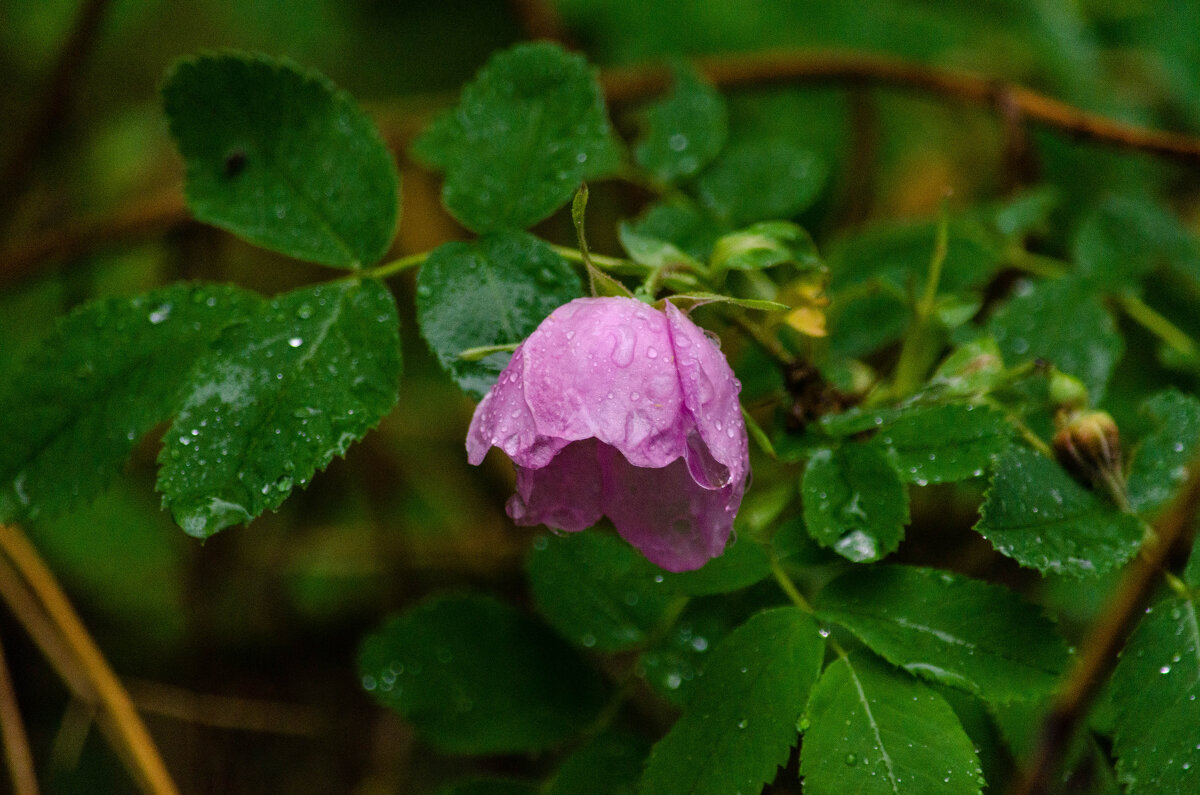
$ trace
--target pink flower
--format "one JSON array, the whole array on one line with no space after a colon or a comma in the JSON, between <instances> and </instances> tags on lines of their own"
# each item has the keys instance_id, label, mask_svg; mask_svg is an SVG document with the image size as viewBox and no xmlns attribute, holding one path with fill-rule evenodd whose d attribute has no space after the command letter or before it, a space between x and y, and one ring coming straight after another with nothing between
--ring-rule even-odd
<instances>
[{"instance_id":1,"label":"pink flower","mask_svg":"<svg viewBox=\"0 0 1200 795\"><path fill-rule=\"evenodd\" d=\"M572 532L588 528L606 514L620 534L653 562L669 571L693 570L724 551L749 471L747 436L738 401L739 385L719 348L682 312L667 301L665 313L630 298L581 298L559 307L519 346L497 383L476 408L466 441L470 463L479 465L492 445L506 452L517 467L517 489L506 505L509 516L519 525L543 525Z\"/></svg>"}]
</instances>

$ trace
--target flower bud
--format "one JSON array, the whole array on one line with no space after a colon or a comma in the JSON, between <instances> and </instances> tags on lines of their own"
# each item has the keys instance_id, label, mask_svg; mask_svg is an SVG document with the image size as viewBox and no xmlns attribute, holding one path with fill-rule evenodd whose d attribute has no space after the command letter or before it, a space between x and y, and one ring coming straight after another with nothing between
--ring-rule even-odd
<instances>
[{"instance_id":1,"label":"flower bud","mask_svg":"<svg viewBox=\"0 0 1200 795\"><path fill-rule=\"evenodd\" d=\"M1064 421L1054 438L1053 445L1056 457L1060 464L1078 480L1088 485L1101 485L1108 489L1117 488L1123 490L1123 470L1119 430L1111 415L1102 411L1085 411L1076 413Z\"/></svg>"}]
</instances>

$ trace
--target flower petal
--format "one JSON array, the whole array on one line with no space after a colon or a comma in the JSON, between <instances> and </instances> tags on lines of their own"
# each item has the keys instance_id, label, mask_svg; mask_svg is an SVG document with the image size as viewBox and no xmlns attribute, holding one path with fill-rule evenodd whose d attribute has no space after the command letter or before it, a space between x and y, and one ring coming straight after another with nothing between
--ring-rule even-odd
<instances>
[{"instance_id":1,"label":"flower petal","mask_svg":"<svg viewBox=\"0 0 1200 795\"><path fill-rule=\"evenodd\" d=\"M663 468L643 468L634 466L612 447L601 445L597 451L603 478L602 501L604 512L613 522L619 534L643 553L647 559L668 571L677 572L700 568L711 558L721 554L731 534L734 516L741 499L741 483L716 490L704 488L694 480L684 460L677 460Z\"/></svg>"},{"instance_id":2,"label":"flower petal","mask_svg":"<svg viewBox=\"0 0 1200 795\"><path fill-rule=\"evenodd\" d=\"M509 515L518 526L533 526L543 524L549 527L571 532L582 530L596 523L602 517L601 498L601 472L597 457L597 443L593 438L569 444L561 450L547 466L537 469L518 467L516 493L509 499L506 508Z\"/></svg>"},{"instance_id":3,"label":"flower petal","mask_svg":"<svg viewBox=\"0 0 1200 795\"><path fill-rule=\"evenodd\" d=\"M620 450L635 466L660 467L685 454L686 420L667 320L661 313L634 299L614 297L578 299L555 310L524 343L525 391L539 435L572 441L593 437Z\"/></svg>"},{"instance_id":4,"label":"flower petal","mask_svg":"<svg viewBox=\"0 0 1200 795\"><path fill-rule=\"evenodd\" d=\"M696 429L713 459L728 468L730 483L744 481L748 468L748 439L738 397L740 386L720 349L682 312L667 300L665 309L681 386L684 406L694 420ZM688 458L694 472L705 472L704 462Z\"/></svg>"},{"instance_id":5,"label":"flower petal","mask_svg":"<svg viewBox=\"0 0 1200 795\"><path fill-rule=\"evenodd\" d=\"M476 408L468 432L466 443L469 463L476 465L481 463L490 447L499 446L518 466L545 467L568 441L542 437L538 434L535 422L526 399L524 384L523 349L518 347L496 384Z\"/></svg>"}]
</instances>

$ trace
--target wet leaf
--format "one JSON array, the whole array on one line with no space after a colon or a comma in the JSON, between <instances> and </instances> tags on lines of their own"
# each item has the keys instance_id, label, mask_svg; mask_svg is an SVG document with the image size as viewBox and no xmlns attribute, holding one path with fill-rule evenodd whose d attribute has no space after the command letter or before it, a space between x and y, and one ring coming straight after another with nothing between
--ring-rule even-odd
<instances>
[{"instance_id":1,"label":"wet leaf","mask_svg":"<svg viewBox=\"0 0 1200 795\"><path fill-rule=\"evenodd\" d=\"M1156 394L1145 401L1140 410L1158 426L1144 437L1133 454L1126 483L1129 501L1136 513L1143 515L1151 515L1168 504L1187 477L1189 465L1195 457L1200 443L1200 399L1172 390Z\"/></svg>"},{"instance_id":2,"label":"wet leaf","mask_svg":"<svg viewBox=\"0 0 1200 795\"><path fill-rule=\"evenodd\" d=\"M652 749L639 790L646 795L679 793L724 795L738 791L757 791L774 777L796 739L796 725L823 659L824 643L812 618L797 608L787 607L760 612L728 636L715 651L682 717Z\"/></svg>"},{"instance_id":3,"label":"wet leaf","mask_svg":"<svg viewBox=\"0 0 1200 795\"><path fill-rule=\"evenodd\" d=\"M902 478L917 484L952 482L982 476L990 467L995 456L1008 446L1013 435L1012 427L1000 412L983 405L952 404L914 408L904 412L892 425L879 433L879 443L887 447Z\"/></svg>"},{"instance_id":4,"label":"wet leaf","mask_svg":"<svg viewBox=\"0 0 1200 795\"><path fill-rule=\"evenodd\" d=\"M61 321L57 329L6 386L0 404L0 521L54 515L96 497L111 480L140 437L178 410L191 367L230 324L242 322L259 303L257 296L231 287L203 287L179 284L130 299L107 299L86 304Z\"/></svg>"},{"instance_id":5,"label":"wet leaf","mask_svg":"<svg viewBox=\"0 0 1200 795\"><path fill-rule=\"evenodd\" d=\"M1122 513L1074 481L1053 461L1025 447L1013 445L998 457L993 476L975 529L988 539L997 550L1024 565L1046 572L1076 576L1090 576L1110 570L1124 563L1136 553L1143 534L1141 523L1133 516Z\"/></svg>"},{"instance_id":6,"label":"wet leaf","mask_svg":"<svg viewBox=\"0 0 1200 795\"><path fill-rule=\"evenodd\" d=\"M1149 609L1123 651L1112 681L1113 699L1117 712L1113 749L1117 759L1118 778L1131 795L1158 793L1187 792L1193 790L1200 765L1200 633L1195 602L1173 597Z\"/></svg>"},{"instance_id":7,"label":"wet leaf","mask_svg":"<svg viewBox=\"0 0 1200 795\"><path fill-rule=\"evenodd\" d=\"M692 176L711 161L723 147L727 133L727 114L724 99L692 69L685 66L676 69L674 86L670 94L646 110L646 132L634 148L634 159L658 181L670 183Z\"/></svg>"},{"instance_id":8,"label":"wet leaf","mask_svg":"<svg viewBox=\"0 0 1200 795\"><path fill-rule=\"evenodd\" d=\"M573 650L542 625L490 596L464 594L429 598L413 608L392 618L364 640L357 664L364 689L380 703L402 714L425 740L446 751L463 754L492 754L531 751L554 745L581 730L601 708L605 695L601 679Z\"/></svg>"},{"instance_id":9,"label":"wet leaf","mask_svg":"<svg viewBox=\"0 0 1200 795\"><path fill-rule=\"evenodd\" d=\"M840 795L847 792L888 795L923 795L980 793L983 781L979 763L971 742L950 706L931 689L861 653L831 662L815 686L801 725L806 724L801 751L800 772L807 795Z\"/></svg>"},{"instance_id":10,"label":"wet leaf","mask_svg":"<svg viewBox=\"0 0 1200 795\"><path fill-rule=\"evenodd\" d=\"M771 568L768 554L762 546L746 538L740 538L728 546L722 555L710 560L701 568L693 571L665 575L667 584L678 592L692 596L697 596L724 593L748 587L770 576Z\"/></svg>"},{"instance_id":11,"label":"wet leaf","mask_svg":"<svg viewBox=\"0 0 1200 795\"><path fill-rule=\"evenodd\" d=\"M898 547L909 519L907 490L883 448L873 443L847 443L835 449L819 450L809 460L801 483L804 517L810 536L853 562L862 563L881 559Z\"/></svg>"},{"instance_id":12,"label":"wet leaf","mask_svg":"<svg viewBox=\"0 0 1200 795\"><path fill-rule=\"evenodd\" d=\"M698 179L696 190L701 203L719 219L736 227L759 221L791 218L814 203L824 183L829 168L817 155L783 139L747 141L729 146Z\"/></svg>"},{"instance_id":13,"label":"wet leaf","mask_svg":"<svg viewBox=\"0 0 1200 795\"><path fill-rule=\"evenodd\" d=\"M609 174L618 165L618 151L606 114L603 96L592 69L581 56L569 54L556 44L544 42L518 45L491 58L472 82L465 86L457 107L437 119L415 144L414 155L446 173L441 197L448 210L463 224L477 233L529 227L549 216L571 199L582 180Z\"/></svg>"},{"instance_id":14,"label":"wet leaf","mask_svg":"<svg viewBox=\"0 0 1200 795\"><path fill-rule=\"evenodd\" d=\"M635 548L616 536L599 532L588 532L557 536L540 536L535 540L529 562L529 582L535 604L551 625L565 638L582 647L608 652L630 649L644 643L677 598L674 591L663 583L660 569L646 560Z\"/></svg>"},{"instance_id":15,"label":"wet leaf","mask_svg":"<svg viewBox=\"0 0 1200 795\"><path fill-rule=\"evenodd\" d=\"M988 329L999 345L1005 361L1011 366L1040 357L1063 371L1080 379L1088 388L1092 405L1100 402L1114 366L1123 353L1124 345L1111 316L1101 303L1099 296L1087 282L1077 277L1066 277L1062 279L1038 282L1024 281L1018 283L1012 299L1002 306L990 320Z\"/></svg>"},{"instance_id":16,"label":"wet leaf","mask_svg":"<svg viewBox=\"0 0 1200 795\"><path fill-rule=\"evenodd\" d=\"M845 626L876 653L913 674L975 693L992 702L1003 702L1053 690L1067 660L1067 648L1054 625L1036 608L1005 589L940 570L884 565L868 570L853 570L835 579L819 592L815 604L819 618Z\"/></svg>"},{"instance_id":17,"label":"wet leaf","mask_svg":"<svg viewBox=\"0 0 1200 795\"><path fill-rule=\"evenodd\" d=\"M1081 273L1093 278L1107 290L1123 290L1133 288L1145 274L1159 266L1169 266L1189 274L1200 274L1200 245L1175 216L1165 208L1146 200L1109 195L1084 218L1074 237L1071 251Z\"/></svg>"},{"instance_id":18,"label":"wet leaf","mask_svg":"<svg viewBox=\"0 0 1200 795\"><path fill-rule=\"evenodd\" d=\"M711 259L711 268L717 273L734 270L760 270L791 262L802 270L820 271L825 266L810 235L803 227L784 221L767 221L758 223L717 239Z\"/></svg>"},{"instance_id":19,"label":"wet leaf","mask_svg":"<svg viewBox=\"0 0 1200 795\"><path fill-rule=\"evenodd\" d=\"M583 295L579 276L566 261L540 240L524 232L512 231L487 235L471 243L459 242L445 243L433 252L418 273L416 301L420 330L441 364L465 392L479 399L489 391L511 357L511 352L495 352L476 361L463 360L459 354L470 348L520 343L557 307Z\"/></svg>"},{"instance_id":20,"label":"wet leaf","mask_svg":"<svg viewBox=\"0 0 1200 795\"><path fill-rule=\"evenodd\" d=\"M229 54L205 56L176 63L167 77L162 94L172 133L187 164L186 194L189 208L197 219L228 230L254 244L301 259L336 266L356 268L378 262L391 243L398 215L398 178L394 162L373 123L351 98L322 76L283 60Z\"/></svg>"},{"instance_id":21,"label":"wet leaf","mask_svg":"<svg viewBox=\"0 0 1200 795\"><path fill-rule=\"evenodd\" d=\"M648 741L641 736L619 731L611 731L602 735L567 758L554 775L547 791L548 795L578 795L582 793L593 793L607 795L634 795L637 791L636 786L650 748Z\"/></svg>"},{"instance_id":22,"label":"wet leaf","mask_svg":"<svg viewBox=\"0 0 1200 795\"><path fill-rule=\"evenodd\" d=\"M203 539L230 525L246 522L283 502L295 486L301 486L378 423L396 402L401 365L398 321L394 299L380 282L370 280L299 289L262 305L245 322L230 329L191 373L186 400L165 437L157 486L176 521L189 534Z\"/></svg>"}]
</instances>

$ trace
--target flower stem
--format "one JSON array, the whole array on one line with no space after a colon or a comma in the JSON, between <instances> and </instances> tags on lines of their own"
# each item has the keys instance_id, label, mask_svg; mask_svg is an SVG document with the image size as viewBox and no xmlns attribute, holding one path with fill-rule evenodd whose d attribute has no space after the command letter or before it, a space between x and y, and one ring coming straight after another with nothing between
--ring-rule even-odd
<instances>
[{"instance_id":1,"label":"flower stem","mask_svg":"<svg viewBox=\"0 0 1200 795\"><path fill-rule=\"evenodd\" d=\"M1131 295L1123 295L1117 299L1121 308L1129 317L1149 331L1191 363L1200 365L1200 346L1185 332L1157 311L1146 304L1138 297Z\"/></svg>"},{"instance_id":2,"label":"flower stem","mask_svg":"<svg viewBox=\"0 0 1200 795\"><path fill-rule=\"evenodd\" d=\"M779 563L777 558L772 553L771 558L771 571L780 588L794 605L810 615L814 613L812 606L801 593L791 578Z\"/></svg>"},{"instance_id":3,"label":"flower stem","mask_svg":"<svg viewBox=\"0 0 1200 795\"><path fill-rule=\"evenodd\" d=\"M424 263L433 251L426 251L405 256L384 264L362 270L359 275L363 277L381 279L385 279L405 270L418 266Z\"/></svg>"}]
</instances>

